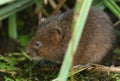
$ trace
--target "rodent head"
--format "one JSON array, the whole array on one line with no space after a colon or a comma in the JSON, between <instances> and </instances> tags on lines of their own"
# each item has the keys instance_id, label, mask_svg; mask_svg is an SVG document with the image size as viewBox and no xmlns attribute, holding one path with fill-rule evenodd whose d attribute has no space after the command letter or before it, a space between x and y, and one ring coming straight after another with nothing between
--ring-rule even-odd
<instances>
[{"instance_id":1,"label":"rodent head","mask_svg":"<svg viewBox=\"0 0 120 81\"><path fill-rule=\"evenodd\" d=\"M71 36L70 33L72 32L70 31L71 25L72 16L72 12L70 9L70 11L63 14L58 15L54 16L53 16L49 18L45 21L40 23L39 27L40 27L35 34L32 39L31 39L27 48L27 53L31 56L36 60L45 59L55 62L59 63L63 60L66 49L68 45L68 42Z\"/></svg>"},{"instance_id":2,"label":"rodent head","mask_svg":"<svg viewBox=\"0 0 120 81\"><path fill-rule=\"evenodd\" d=\"M35 60L45 59L50 60L56 58L55 56L54 58L55 55L52 56L53 51L56 50L56 49L58 45L62 39L62 29L59 27L53 25L49 27L50 24L47 25L43 27L39 28L33 37L30 41L30 42L27 48L27 53Z\"/></svg>"}]
</instances>

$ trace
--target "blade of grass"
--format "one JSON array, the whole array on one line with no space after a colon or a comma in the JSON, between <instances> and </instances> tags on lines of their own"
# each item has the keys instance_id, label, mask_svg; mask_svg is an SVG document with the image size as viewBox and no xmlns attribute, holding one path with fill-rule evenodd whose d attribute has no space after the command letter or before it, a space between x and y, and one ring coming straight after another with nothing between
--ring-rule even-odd
<instances>
[{"instance_id":1,"label":"blade of grass","mask_svg":"<svg viewBox=\"0 0 120 81\"><path fill-rule=\"evenodd\" d=\"M25 52L21 50L22 54L29 60L32 61L32 58Z\"/></svg>"},{"instance_id":2,"label":"blade of grass","mask_svg":"<svg viewBox=\"0 0 120 81\"><path fill-rule=\"evenodd\" d=\"M1 9L0 10L0 20L1 20L8 17L9 16L13 14L26 8L27 7L32 5L33 4L35 3L31 0L21 0L17 2L16 2L5 7Z\"/></svg>"},{"instance_id":3,"label":"blade of grass","mask_svg":"<svg viewBox=\"0 0 120 81\"><path fill-rule=\"evenodd\" d=\"M4 14L13 10L22 6L27 3L31 1L32 0L21 0L17 2L11 4L6 7L2 8L0 11L0 15Z\"/></svg>"},{"instance_id":4,"label":"blade of grass","mask_svg":"<svg viewBox=\"0 0 120 81\"><path fill-rule=\"evenodd\" d=\"M6 3L8 3L13 1L15 0L0 0L0 5L2 5Z\"/></svg>"},{"instance_id":5,"label":"blade of grass","mask_svg":"<svg viewBox=\"0 0 120 81\"><path fill-rule=\"evenodd\" d=\"M92 4L92 6L97 8L104 9L106 7L103 2L104 1L98 0L94 0Z\"/></svg>"},{"instance_id":6,"label":"blade of grass","mask_svg":"<svg viewBox=\"0 0 120 81\"><path fill-rule=\"evenodd\" d=\"M110 0L104 0L104 4L111 10L118 19L120 19L120 9L115 2L112 2L115 0L111 1L112 0L108 1ZM116 10L116 8L117 8L117 9Z\"/></svg>"},{"instance_id":7,"label":"blade of grass","mask_svg":"<svg viewBox=\"0 0 120 81\"><path fill-rule=\"evenodd\" d=\"M17 27L16 18L16 14L14 14L10 16L9 19L9 26L8 30L9 36L10 37L14 39L18 38L17 37Z\"/></svg>"},{"instance_id":8,"label":"blade of grass","mask_svg":"<svg viewBox=\"0 0 120 81\"><path fill-rule=\"evenodd\" d=\"M33 61L33 63L34 64L30 65L29 66L26 70L26 72L28 72L32 70L34 66L35 67L39 62L40 61Z\"/></svg>"},{"instance_id":9,"label":"blade of grass","mask_svg":"<svg viewBox=\"0 0 120 81\"><path fill-rule=\"evenodd\" d=\"M120 14L120 7L116 4L114 0L109 0L109 1Z\"/></svg>"},{"instance_id":10,"label":"blade of grass","mask_svg":"<svg viewBox=\"0 0 120 81\"><path fill-rule=\"evenodd\" d=\"M75 7L75 13L73 14L75 14L73 22L73 25L74 29L73 27L72 37L68 46L68 48L65 55L65 58L62 65L58 78L58 80L52 80L55 81L66 81L67 79L67 77L69 73L72 63L73 55L74 55L76 50L79 43L80 38L82 33L83 28L88 14L88 11L92 2L92 0L87 1L89 0L77 0Z\"/></svg>"}]
</instances>

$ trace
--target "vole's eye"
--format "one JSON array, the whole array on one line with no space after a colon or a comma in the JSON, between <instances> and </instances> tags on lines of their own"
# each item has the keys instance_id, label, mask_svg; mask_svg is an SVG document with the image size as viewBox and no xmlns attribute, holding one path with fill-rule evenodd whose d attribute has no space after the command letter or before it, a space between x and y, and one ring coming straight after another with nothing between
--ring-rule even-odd
<instances>
[{"instance_id":1,"label":"vole's eye","mask_svg":"<svg viewBox=\"0 0 120 81\"><path fill-rule=\"evenodd\" d=\"M35 48L39 48L42 44L42 42L40 41L36 41L34 46Z\"/></svg>"}]
</instances>

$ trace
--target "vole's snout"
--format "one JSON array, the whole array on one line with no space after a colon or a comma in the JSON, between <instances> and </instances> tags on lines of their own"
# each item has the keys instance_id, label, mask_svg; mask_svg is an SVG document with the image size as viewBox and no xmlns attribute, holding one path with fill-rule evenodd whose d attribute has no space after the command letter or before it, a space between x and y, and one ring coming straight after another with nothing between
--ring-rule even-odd
<instances>
[{"instance_id":1,"label":"vole's snout","mask_svg":"<svg viewBox=\"0 0 120 81\"><path fill-rule=\"evenodd\" d=\"M26 53L31 56L33 57L37 56L37 51L32 50L30 49L26 49Z\"/></svg>"},{"instance_id":2,"label":"vole's snout","mask_svg":"<svg viewBox=\"0 0 120 81\"><path fill-rule=\"evenodd\" d=\"M33 49L26 49L26 53L30 56L31 56L33 60L37 60L37 61L41 59L38 54L38 51Z\"/></svg>"}]
</instances>

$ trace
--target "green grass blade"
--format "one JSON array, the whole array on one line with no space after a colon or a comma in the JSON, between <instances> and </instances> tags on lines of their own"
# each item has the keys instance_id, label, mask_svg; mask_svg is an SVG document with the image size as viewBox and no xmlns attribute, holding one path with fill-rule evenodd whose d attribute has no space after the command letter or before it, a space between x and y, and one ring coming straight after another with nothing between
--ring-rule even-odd
<instances>
[{"instance_id":1,"label":"green grass blade","mask_svg":"<svg viewBox=\"0 0 120 81\"><path fill-rule=\"evenodd\" d=\"M7 33L9 33L9 37L12 37L10 38L16 39L17 37L17 29L16 18L16 14L14 14L10 16L9 19L9 29L8 27L9 32Z\"/></svg>"},{"instance_id":2,"label":"green grass blade","mask_svg":"<svg viewBox=\"0 0 120 81\"><path fill-rule=\"evenodd\" d=\"M5 7L1 9L0 10L0 20L1 20L8 17L9 16L13 14L26 8L27 7L32 5L33 4L35 3L31 0L21 0L17 2L16 2Z\"/></svg>"},{"instance_id":3,"label":"green grass blade","mask_svg":"<svg viewBox=\"0 0 120 81\"><path fill-rule=\"evenodd\" d=\"M104 9L106 7L103 2L104 1L98 0L94 0L92 4L92 6L97 8Z\"/></svg>"},{"instance_id":4,"label":"green grass blade","mask_svg":"<svg viewBox=\"0 0 120 81\"><path fill-rule=\"evenodd\" d=\"M8 3L13 1L15 0L0 0L0 5L2 5L6 3Z\"/></svg>"},{"instance_id":5,"label":"green grass blade","mask_svg":"<svg viewBox=\"0 0 120 81\"><path fill-rule=\"evenodd\" d=\"M109 1L120 14L120 7L116 4L114 0L109 0Z\"/></svg>"},{"instance_id":6,"label":"green grass blade","mask_svg":"<svg viewBox=\"0 0 120 81\"><path fill-rule=\"evenodd\" d=\"M109 0L104 0L104 4L111 10L118 19L120 19L120 9L118 5L117 7L117 5L114 1L114 0L113 1Z\"/></svg>"},{"instance_id":7,"label":"green grass blade","mask_svg":"<svg viewBox=\"0 0 120 81\"><path fill-rule=\"evenodd\" d=\"M13 3L4 8L0 10L0 15L4 14L13 10L20 7L30 1L32 0L20 0L20 1Z\"/></svg>"},{"instance_id":8,"label":"green grass blade","mask_svg":"<svg viewBox=\"0 0 120 81\"><path fill-rule=\"evenodd\" d=\"M79 43L80 38L82 33L83 28L87 17L88 11L92 2L92 0L87 1L89 0L77 0L75 7L75 17L73 23L73 25L74 29L73 27L72 37L68 46L68 48L65 55L65 58L62 65L61 70L59 74L58 80L53 80L56 81L66 81L67 79L67 77L69 73L70 68L71 68L73 56L74 55L76 50ZM76 24L75 22L76 20ZM78 15L79 14L81 15ZM76 19L77 18L79 19Z\"/></svg>"}]
</instances>

